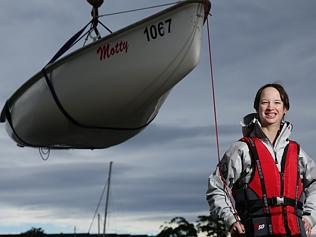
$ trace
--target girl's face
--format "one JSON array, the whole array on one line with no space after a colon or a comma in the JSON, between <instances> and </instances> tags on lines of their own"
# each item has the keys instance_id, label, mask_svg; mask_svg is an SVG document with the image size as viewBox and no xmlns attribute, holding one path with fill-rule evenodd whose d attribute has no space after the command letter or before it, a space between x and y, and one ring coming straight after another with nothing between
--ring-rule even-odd
<instances>
[{"instance_id":1,"label":"girl's face","mask_svg":"<svg viewBox=\"0 0 316 237\"><path fill-rule=\"evenodd\" d=\"M266 127L272 125L276 125L280 126L280 125L285 113L287 112L287 109L285 108L280 96L280 94L276 88L272 87L267 87L262 91L259 104L259 110L257 111L259 116L262 127Z\"/></svg>"}]
</instances>

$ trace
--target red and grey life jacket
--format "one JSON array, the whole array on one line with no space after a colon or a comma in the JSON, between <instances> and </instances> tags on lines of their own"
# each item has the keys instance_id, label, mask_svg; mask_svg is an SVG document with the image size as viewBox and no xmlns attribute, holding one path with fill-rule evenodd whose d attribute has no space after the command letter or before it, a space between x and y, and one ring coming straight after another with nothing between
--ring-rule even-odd
<instances>
[{"instance_id":1,"label":"red and grey life jacket","mask_svg":"<svg viewBox=\"0 0 316 237\"><path fill-rule=\"evenodd\" d=\"M236 208L246 229L247 236L269 236L273 235L300 236L306 236L301 217L302 217L304 196L303 189L303 184L299 174L298 153L299 155L299 145L293 141L290 140L284 151L281 164L281 171L279 171L274 159L265 145L257 138L244 137L240 140L246 142L249 148L252 161L253 172L250 180L248 184L237 183L233 189L233 195L236 202Z\"/></svg>"}]
</instances>

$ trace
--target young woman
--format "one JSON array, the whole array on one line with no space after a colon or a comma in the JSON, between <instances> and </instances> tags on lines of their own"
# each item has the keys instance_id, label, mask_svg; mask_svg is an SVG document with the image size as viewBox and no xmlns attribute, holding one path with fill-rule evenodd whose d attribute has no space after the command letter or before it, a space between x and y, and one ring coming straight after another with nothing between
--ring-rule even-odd
<instances>
[{"instance_id":1,"label":"young woman","mask_svg":"<svg viewBox=\"0 0 316 237\"><path fill-rule=\"evenodd\" d=\"M231 145L224 155L215 172L209 178L207 196L211 216L223 219L233 236L310 236L312 228L316 223L316 167L314 162L300 147L297 143L289 139L292 128L291 123L283 120L290 107L288 95L280 84L267 84L258 90L254 102L256 113L245 116L243 127L243 138Z\"/></svg>"}]
</instances>

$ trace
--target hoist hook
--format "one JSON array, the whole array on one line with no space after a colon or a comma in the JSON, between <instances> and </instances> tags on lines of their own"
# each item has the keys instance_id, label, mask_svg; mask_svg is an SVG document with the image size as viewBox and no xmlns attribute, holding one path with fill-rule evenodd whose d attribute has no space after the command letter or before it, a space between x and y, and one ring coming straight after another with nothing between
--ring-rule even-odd
<instances>
[{"instance_id":1,"label":"hoist hook","mask_svg":"<svg viewBox=\"0 0 316 237\"><path fill-rule=\"evenodd\" d=\"M93 7L91 12L92 20L92 25L98 39L102 38L101 37L99 32L97 28L97 26L99 22L99 17L98 8L103 4L104 0L87 0L88 3Z\"/></svg>"}]
</instances>

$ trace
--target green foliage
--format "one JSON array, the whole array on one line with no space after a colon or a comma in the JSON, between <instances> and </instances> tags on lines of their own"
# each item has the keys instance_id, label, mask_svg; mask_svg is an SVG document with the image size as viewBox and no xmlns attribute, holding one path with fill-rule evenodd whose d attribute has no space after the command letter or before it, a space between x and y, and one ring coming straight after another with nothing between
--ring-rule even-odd
<instances>
[{"instance_id":1,"label":"green foliage","mask_svg":"<svg viewBox=\"0 0 316 237\"><path fill-rule=\"evenodd\" d=\"M226 237L226 233L227 234L224 222L221 220L215 220L208 216L198 216L197 223L196 225L188 222L185 218L181 217L177 217L173 218L170 222L167 222L159 228L163 229L156 237L182 237L186 236L191 237L197 237L197 233L204 233L210 237Z\"/></svg>"},{"instance_id":2,"label":"green foliage","mask_svg":"<svg viewBox=\"0 0 316 237\"><path fill-rule=\"evenodd\" d=\"M210 236L222 237L226 237L227 233L227 231L224 223L223 220L218 220L214 219L210 216L198 216L197 224L196 226L199 233L202 232L206 233L206 236L212 237Z\"/></svg>"},{"instance_id":3,"label":"green foliage","mask_svg":"<svg viewBox=\"0 0 316 237\"><path fill-rule=\"evenodd\" d=\"M32 227L31 229L25 232L21 233L21 236L24 237L47 237L47 236L42 228L38 228Z\"/></svg>"},{"instance_id":4,"label":"green foliage","mask_svg":"<svg viewBox=\"0 0 316 237\"><path fill-rule=\"evenodd\" d=\"M162 230L157 236L158 237L181 237L186 236L193 237L197 237L197 231L195 228L194 224L189 223L185 218L181 217L175 217L169 222L164 225L161 226Z\"/></svg>"}]
</instances>

